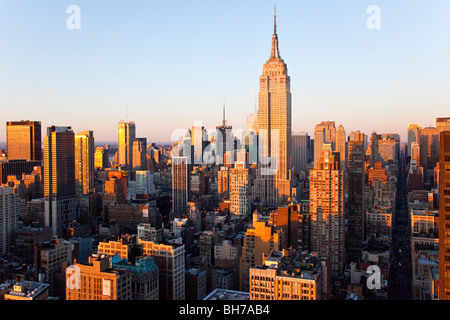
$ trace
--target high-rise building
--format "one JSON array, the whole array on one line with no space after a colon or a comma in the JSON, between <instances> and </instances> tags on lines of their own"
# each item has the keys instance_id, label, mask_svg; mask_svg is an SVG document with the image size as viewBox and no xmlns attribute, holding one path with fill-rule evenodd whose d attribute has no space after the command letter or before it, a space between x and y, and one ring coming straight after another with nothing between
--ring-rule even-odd
<instances>
[{"instance_id":1,"label":"high-rise building","mask_svg":"<svg viewBox=\"0 0 450 320\"><path fill-rule=\"evenodd\" d=\"M421 128L422 128L420 124L409 124L408 127L408 139L407 143L408 149L407 147L408 152L407 156L411 156L412 147L412 143L420 143L420 134Z\"/></svg>"},{"instance_id":2,"label":"high-rise building","mask_svg":"<svg viewBox=\"0 0 450 320\"><path fill-rule=\"evenodd\" d=\"M440 118L436 118L436 129L440 130L439 131L439 132L446 131L450 130L450 117L438 117Z\"/></svg>"},{"instance_id":3,"label":"high-rise building","mask_svg":"<svg viewBox=\"0 0 450 320\"><path fill-rule=\"evenodd\" d=\"M3 255L9 253L14 242L14 233L18 228L18 206L19 200L18 195L13 193L13 188L7 187L0 187L0 255Z\"/></svg>"},{"instance_id":4,"label":"high-rise building","mask_svg":"<svg viewBox=\"0 0 450 320\"><path fill-rule=\"evenodd\" d=\"M269 165L266 161L270 158L270 168L262 171L260 179L270 180L272 182L266 183L257 183L257 188L263 188L274 189L259 193L268 204L280 204L285 199L290 196L291 185L290 176L290 171L292 167L291 144L291 129L292 123L290 83L290 78L287 73L287 66L279 54L277 30L276 29L276 14L274 17L274 32L272 38L272 48L270 57L263 67L263 73L260 77L259 106L258 111L259 149L259 160L260 168Z\"/></svg>"},{"instance_id":5,"label":"high-rise building","mask_svg":"<svg viewBox=\"0 0 450 320\"><path fill-rule=\"evenodd\" d=\"M331 144L332 150L335 150L336 142L336 132L335 121L323 121L316 125L314 132L314 165L320 160L322 149L323 144Z\"/></svg>"},{"instance_id":6,"label":"high-rise building","mask_svg":"<svg viewBox=\"0 0 450 320\"><path fill-rule=\"evenodd\" d=\"M133 154L132 158L133 163L132 163L134 171L139 170L146 170L146 163L147 143L147 139L145 138L136 138L133 143L132 146L132 152Z\"/></svg>"},{"instance_id":7,"label":"high-rise building","mask_svg":"<svg viewBox=\"0 0 450 320\"><path fill-rule=\"evenodd\" d=\"M330 267L331 277L334 278L341 276L344 270L345 258L345 230L344 207L344 174L340 167L339 154L332 151L332 146L329 144L324 144L322 148L322 154L314 169L310 169L310 210L311 238L312 250L316 252L321 256L329 257L330 261Z\"/></svg>"},{"instance_id":8,"label":"high-rise building","mask_svg":"<svg viewBox=\"0 0 450 320\"><path fill-rule=\"evenodd\" d=\"M104 169L109 167L109 151L107 148L103 147L98 147L95 149L94 158L94 167L100 169Z\"/></svg>"},{"instance_id":9,"label":"high-rise building","mask_svg":"<svg viewBox=\"0 0 450 320\"><path fill-rule=\"evenodd\" d=\"M159 296L161 300L185 300L185 246L177 244L160 244L148 241L143 241L138 238L138 243L142 245L143 254L154 258L159 270L159 283L160 291Z\"/></svg>"},{"instance_id":10,"label":"high-rise building","mask_svg":"<svg viewBox=\"0 0 450 320\"><path fill-rule=\"evenodd\" d=\"M342 165L346 165L345 164L347 160L346 141L346 135L344 127L341 125L339 125L336 131L336 144L335 151L340 153L340 160Z\"/></svg>"},{"instance_id":11,"label":"high-rise building","mask_svg":"<svg viewBox=\"0 0 450 320\"><path fill-rule=\"evenodd\" d=\"M230 208L230 212L236 216L239 216L242 220L250 214L250 203L249 199L250 189L250 185L249 170L246 168L245 163L241 163L235 162L235 166L229 170L229 192Z\"/></svg>"},{"instance_id":12,"label":"high-rise building","mask_svg":"<svg viewBox=\"0 0 450 320\"><path fill-rule=\"evenodd\" d=\"M187 202L190 201L190 167L187 157L172 157L172 194L173 212L175 217L180 217L183 215L187 214Z\"/></svg>"},{"instance_id":13,"label":"high-rise building","mask_svg":"<svg viewBox=\"0 0 450 320\"><path fill-rule=\"evenodd\" d=\"M130 121L131 122L126 122L122 120L118 125L118 164L127 168L130 169L133 164L133 143L136 137L136 132L135 123Z\"/></svg>"},{"instance_id":14,"label":"high-rise building","mask_svg":"<svg viewBox=\"0 0 450 320\"><path fill-rule=\"evenodd\" d=\"M439 300L450 300L450 225L448 222L450 219L450 143L450 131L445 130L440 133L439 172L439 220L438 224L439 234Z\"/></svg>"},{"instance_id":15,"label":"high-rise building","mask_svg":"<svg viewBox=\"0 0 450 320\"><path fill-rule=\"evenodd\" d=\"M357 131L352 133L351 131L348 142L348 166L347 170L348 178L348 190L347 213L348 224L347 243L347 247L348 261L357 262L361 256L362 245L364 238L364 196L365 174L364 168L365 164L365 138L363 133Z\"/></svg>"},{"instance_id":16,"label":"high-rise building","mask_svg":"<svg viewBox=\"0 0 450 320\"><path fill-rule=\"evenodd\" d=\"M33 160L41 161L42 159L41 122L37 121L10 121L6 123L7 135L7 158L12 160L17 159L32 161Z\"/></svg>"},{"instance_id":17,"label":"high-rise building","mask_svg":"<svg viewBox=\"0 0 450 320\"><path fill-rule=\"evenodd\" d=\"M54 234L60 236L64 228L74 221L77 217L76 210L75 170L75 156L74 133L71 127L64 127L52 126L47 128L47 134L44 140L44 187L45 209L45 225L51 227Z\"/></svg>"},{"instance_id":18,"label":"high-rise building","mask_svg":"<svg viewBox=\"0 0 450 320\"><path fill-rule=\"evenodd\" d=\"M311 142L310 137L307 133L303 132L297 133L292 133L292 152L293 166L293 170L298 173L306 169L306 165L311 161Z\"/></svg>"},{"instance_id":19,"label":"high-rise building","mask_svg":"<svg viewBox=\"0 0 450 320\"><path fill-rule=\"evenodd\" d=\"M94 186L94 142L93 131L83 131L75 135L75 176L77 191L80 194L87 194L93 190Z\"/></svg>"},{"instance_id":20,"label":"high-rise building","mask_svg":"<svg viewBox=\"0 0 450 320\"><path fill-rule=\"evenodd\" d=\"M225 166L222 166L218 172L218 187L219 201L221 201L225 199L229 199L229 167Z\"/></svg>"},{"instance_id":21,"label":"high-rise building","mask_svg":"<svg viewBox=\"0 0 450 320\"><path fill-rule=\"evenodd\" d=\"M290 248L297 249L299 242L298 235L299 237L299 216L300 204L294 203L290 203L287 205L281 206L271 212L270 215L269 224L281 228L284 232L285 236L283 245L283 249Z\"/></svg>"},{"instance_id":22,"label":"high-rise building","mask_svg":"<svg viewBox=\"0 0 450 320\"><path fill-rule=\"evenodd\" d=\"M219 164L225 164L226 160L224 158L228 150L232 154L234 150L234 138L232 132L232 126L228 125L228 124L225 118L225 106L223 106L223 116L222 125L216 127L216 134L217 132L216 141L216 147L217 145L216 153L217 151L216 157L219 156Z\"/></svg>"}]
</instances>

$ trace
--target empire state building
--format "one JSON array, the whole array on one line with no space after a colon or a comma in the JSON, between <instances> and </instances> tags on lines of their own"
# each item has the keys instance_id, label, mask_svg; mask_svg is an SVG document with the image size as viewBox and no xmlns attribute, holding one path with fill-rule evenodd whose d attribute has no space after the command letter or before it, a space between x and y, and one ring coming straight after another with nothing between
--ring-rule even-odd
<instances>
[{"instance_id":1,"label":"empire state building","mask_svg":"<svg viewBox=\"0 0 450 320\"><path fill-rule=\"evenodd\" d=\"M278 45L278 38L276 28L276 13L274 16L274 32L272 38L272 47L270 57L263 67L263 72L260 78L260 89L258 98L259 148L259 168L257 172L257 178L255 182L255 197L269 204L280 204L291 195L290 173L291 165L291 105L290 78L287 74L287 66L284 61L280 56Z\"/></svg>"}]
</instances>

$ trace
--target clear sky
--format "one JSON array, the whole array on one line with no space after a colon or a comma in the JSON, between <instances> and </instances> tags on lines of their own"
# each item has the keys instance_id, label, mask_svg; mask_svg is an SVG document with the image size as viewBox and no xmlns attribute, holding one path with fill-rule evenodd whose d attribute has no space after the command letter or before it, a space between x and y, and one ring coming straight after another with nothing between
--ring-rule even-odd
<instances>
[{"instance_id":1,"label":"clear sky","mask_svg":"<svg viewBox=\"0 0 450 320\"><path fill-rule=\"evenodd\" d=\"M333 120L343 125L347 133L353 130L401 133L404 141L408 123L434 126L436 117L450 116L450 0L344 0L239 0L174 0L170 1L126 0L0 0L0 141L6 141L5 122L13 120L40 120L44 128L50 125L71 125L75 132L93 130L96 141L117 141L117 123L128 115L128 120L135 121L137 137L147 137L149 142L168 142L173 129L191 127L195 121L201 121L207 129L219 125L222 117L222 106L225 100L228 121L235 128L245 128L247 116L254 111L262 67L269 57L273 27L273 8L276 3L280 54L287 64L291 82L293 131L306 131L312 135L314 126L322 120ZM81 29L69 30L65 24L70 15L66 11L70 5L79 5ZM365 23L371 15L366 12L370 4L380 7L381 29L370 30Z\"/></svg>"}]
</instances>

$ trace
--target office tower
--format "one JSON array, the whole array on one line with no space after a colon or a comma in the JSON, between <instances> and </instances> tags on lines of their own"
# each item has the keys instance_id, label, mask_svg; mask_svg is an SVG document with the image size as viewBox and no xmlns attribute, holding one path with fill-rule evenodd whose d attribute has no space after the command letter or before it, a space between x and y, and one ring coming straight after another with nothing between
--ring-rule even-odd
<instances>
[{"instance_id":1,"label":"office tower","mask_svg":"<svg viewBox=\"0 0 450 320\"><path fill-rule=\"evenodd\" d=\"M269 255L265 256L263 264L250 269L250 300L321 300L325 298L324 288L323 283L325 275L320 258L314 253L297 252L294 257L290 257L286 251L272 251Z\"/></svg>"},{"instance_id":2,"label":"office tower","mask_svg":"<svg viewBox=\"0 0 450 320\"><path fill-rule=\"evenodd\" d=\"M344 270L345 254L344 250L345 244L344 195L343 187L344 175L340 167L339 154L332 151L331 144L324 144L322 148L322 153L320 159L314 169L310 169L310 214L312 250L319 253L319 255L329 257L330 263L331 277L334 278L341 276Z\"/></svg>"},{"instance_id":3,"label":"office tower","mask_svg":"<svg viewBox=\"0 0 450 320\"><path fill-rule=\"evenodd\" d=\"M35 278L50 285L49 290L50 297L57 293L63 283L57 282L57 274L64 271L63 265L71 265L73 261L72 256L72 243L66 241L62 238L55 238L48 242L45 242L35 247L34 256L35 261L34 266Z\"/></svg>"},{"instance_id":4,"label":"office tower","mask_svg":"<svg viewBox=\"0 0 450 320\"><path fill-rule=\"evenodd\" d=\"M133 155L132 157L133 161L132 165L134 171L139 170L146 170L146 163L147 143L147 139L145 138L136 138L133 143L132 146L132 151Z\"/></svg>"},{"instance_id":5,"label":"office tower","mask_svg":"<svg viewBox=\"0 0 450 320\"><path fill-rule=\"evenodd\" d=\"M323 144L331 144L332 150L335 150L336 142L336 132L335 121L323 121L316 125L314 132L314 165L320 160L322 149Z\"/></svg>"},{"instance_id":6,"label":"office tower","mask_svg":"<svg viewBox=\"0 0 450 320\"><path fill-rule=\"evenodd\" d=\"M419 165L420 163L420 144L417 142L412 142L410 151L411 161L415 160L416 165Z\"/></svg>"},{"instance_id":7,"label":"office tower","mask_svg":"<svg viewBox=\"0 0 450 320\"><path fill-rule=\"evenodd\" d=\"M143 241L138 238L138 243L142 245L143 254L154 258L159 270L159 283L160 291L159 296L161 300L185 300L185 246L178 244L160 244L148 241Z\"/></svg>"},{"instance_id":8,"label":"office tower","mask_svg":"<svg viewBox=\"0 0 450 320\"><path fill-rule=\"evenodd\" d=\"M10 121L6 123L7 135L7 158L11 160L16 159L26 160L30 161L34 160L38 161L42 161L41 136L41 122L37 121Z\"/></svg>"},{"instance_id":9,"label":"office tower","mask_svg":"<svg viewBox=\"0 0 450 320\"><path fill-rule=\"evenodd\" d=\"M131 274L131 300L159 300L159 270L153 257L144 256L142 257L136 257L135 262L130 262L126 259L123 259L118 255L111 257L112 270L128 270Z\"/></svg>"},{"instance_id":10,"label":"office tower","mask_svg":"<svg viewBox=\"0 0 450 320\"><path fill-rule=\"evenodd\" d=\"M218 172L218 187L219 201L221 201L225 199L229 199L229 167L223 166L222 166Z\"/></svg>"},{"instance_id":11,"label":"office tower","mask_svg":"<svg viewBox=\"0 0 450 320\"><path fill-rule=\"evenodd\" d=\"M223 106L223 116L222 125L216 127L216 135L217 133L216 140L216 157L219 157L219 164L224 164L225 160L224 158L227 151L233 153L234 149L234 138L232 132L232 126L228 125L228 124L225 118L225 106Z\"/></svg>"},{"instance_id":12,"label":"office tower","mask_svg":"<svg viewBox=\"0 0 450 320\"><path fill-rule=\"evenodd\" d=\"M229 169L229 192L230 208L230 212L236 216L242 219L246 218L250 213L250 200L249 202L250 187L249 170L246 168L245 163L240 163L236 162L234 168Z\"/></svg>"},{"instance_id":13,"label":"office tower","mask_svg":"<svg viewBox=\"0 0 450 320\"><path fill-rule=\"evenodd\" d=\"M199 124L195 123L195 125L189 130L190 138L190 144L191 150L190 155L190 163L191 169L193 165L201 165L205 159L203 159L203 153L208 143L208 136L205 128ZM188 156L187 154L183 156Z\"/></svg>"},{"instance_id":14,"label":"office tower","mask_svg":"<svg viewBox=\"0 0 450 320\"><path fill-rule=\"evenodd\" d=\"M122 120L118 125L118 164L129 169L132 169L133 161L133 153L132 151L133 143L136 137L136 132L135 123L130 121L131 122L126 122Z\"/></svg>"},{"instance_id":15,"label":"office tower","mask_svg":"<svg viewBox=\"0 0 450 320\"><path fill-rule=\"evenodd\" d=\"M294 203L290 203L287 205L281 206L271 212L270 215L269 224L281 228L284 232L285 236L285 240L283 244L283 249L291 248L296 249L298 248L299 224L299 216L300 204Z\"/></svg>"},{"instance_id":16,"label":"office tower","mask_svg":"<svg viewBox=\"0 0 450 320\"><path fill-rule=\"evenodd\" d=\"M379 156L383 164L386 165L392 163L396 164L398 161L397 151L398 143L393 139L382 139L378 140L378 150Z\"/></svg>"},{"instance_id":17,"label":"office tower","mask_svg":"<svg viewBox=\"0 0 450 320\"><path fill-rule=\"evenodd\" d=\"M154 174L152 171L146 170L144 171L136 171L136 181L137 185L141 188L143 194L155 194L156 190L155 191L154 178Z\"/></svg>"},{"instance_id":18,"label":"office tower","mask_svg":"<svg viewBox=\"0 0 450 320\"><path fill-rule=\"evenodd\" d=\"M109 166L109 154L108 149L107 149L103 147L98 147L95 149L94 158L94 168L103 169L108 168Z\"/></svg>"},{"instance_id":19,"label":"office tower","mask_svg":"<svg viewBox=\"0 0 450 320\"><path fill-rule=\"evenodd\" d=\"M440 118L436 118L436 128L439 132L446 131L450 130L450 117L438 117Z\"/></svg>"},{"instance_id":20,"label":"office tower","mask_svg":"<svg viewBox=\"0 0 450 320\"><path fill-rule=\"evenodd\" d=\"M450 300L450 226L448 222L450 218L449 211L450 213L450 131L444 130L440 134L439 168L439 222L438 226L439 232L439 300Z\"/></svg>"},{"instance_id":21,"label":"office tower","mask_svg":"<svg viewBox=\"0 0 450 320\"><path fill-rule=\"evenodd\" d=\"M259 192L260 196L269 204L275 204L280 203L290 195L291 182L290 181L290 171L292 166L291 147L291 125L292 121L291 106L290 79L287 73L287 66L282 58L280 57L278 45L278 38L276 30L276 14L274 17L274 32L272 38L272 48L270 57L263 67L263 73L260 77L259 106L258 110L259 144L259 167L264 170L260 172L258 179L265 179L267 183L261 182L257 183L257 187L262 189L267 188L268 192ZM270 158L270 163L265 163Z\"/></svg>"},{"instance_id":22,"label":"office tower","mask_svg":"<svg viewBox=\"0 0 450 320\"><path fill-rule=\"evenodd\" d=\"M426 127L421 130L420 143L420 154L421 158L420 165L424 167L424 170L433 170L439 160L439 129L432 127Z\"/></svg>"},{"instance_id":23,"label":"office tower","mask_svg":"<svg viewBox=\"0 0 450 320\"><path fill-rule=\"evenodd\" d=\"M94 186L94 142L93 131L83 131L75 135L75 176L77 191L78 194L87 194L93 190Z\"/></svg>"},{"instance_id":24,"label":"office tower","mask_svg":"<svg viewBox=\"0 0 450 320\"><path fill-rule=\"evenodd\" d=\"M348 167L347 171L348 177L348 190L347 213L348 224L347 241L347 247L348 261L353 262L358 262L361 255L362 247L362 243L364 239L364 196L365 174L364 168L365 164L365 138L363 133L357 131L352 133L351 131L348 142Z\"/></svg>"},{"instance_id":25,"label":"office tower","mask_svg":"<svg viewBox=\"0 0 450 320\"><path fill-rule=\"evenodd\" d=\"M293 170L298 173L306 169L306 165L310 162L311 158L311 142L310 137L307 133L303 132L297 133L292 133L292 152L293 166Z\"/></svg>"},{"instance_id":26,"label":"office tower","mask_svg":"<svg viewBox=\"0 0 450 320\"><path fill-rule=\"evenodd\" d=\"M380 157L379 153L378 142L381 138L380 134L379 136L375 131L373 131L370 138L370 142L366 152L366 154L368 157L368 162L369 166L373 167L375 163L376 162L380 161Z\"/></svg>"},{"instance_id":27,"label":"office tower","mask_svg":"<svg viewBox=\"0 0 450 320\"><path fill-rule=\"evenodd\" d=\"M340 160L342 165L345 165L347 159L346 144L346 134L343 126L339 125L336 131L336 144L335 151L340 153Z\"/></svg>"},{"instance_id":28,"label":"office tower","mask_svg":"<svg viewBox=\"0 0 450 320\"><path fill-rule=\"evenodd\" d=\"M131 300L131 271L124 269L111 269L111 258L106 256L92 255L89 259L89 263L85 264L75 263L66 269L66 300Z\"/></svg>"},{"instance_id":29,"label":"office tower","mask_svg":"<svg viewBox=\"0 0 450 320\"><path fill-rule=\"evenodd\" d=\"M187 214L187 202L190 201L190 168L187 157L172 157L172 194L173 212L176 217L180 217L183 215Z\"/></svg>"},{"instance_id":30,"label":"office tower","mask_svg":"<svg viewBox=\"0 0 450 320\"><path fill-rule=\"evenodd\" d=\"M0 187L0 255L4 255L10 252L12 246L14 241L14 233L18 228L18 206L19 200L18 195L13 193L13 188L7 187Z\"/></svg>"},{"instance_id":31,"label":"office tower","mask_svg":"<svg viewBox=\"0 0 450 320\"><path fill-rule=\"evenodd\" d=\"M44 187L45 209L45 225L51 227L54 235L62 235L62 230L75 220L77 216L76 209L75 170L75 158L74 133L70 127L64 127L52 126L47 128L47 134L44 140Z\"/></svg>"},{"instance_id":32,"label":"office tower","mask_svg":"<svg viewBox=\"0 0 450 320\"><path fill-rule=\"evenodd\" d=\"M411 156L412 148L412 143L416 143L419 144L420 142L420 134L421 128L422 128L420 124L409 124L408 127L407 136L408 156Z\"/></svg>"},{"instance_id":33,"label":"office tower","mask_svg":"<svg viewBox=\"0 0 450 320\"><path fill-rule=\"evenodd\" d=\"M253 223L252 227L248 228L245 234L244 243L242 250L240 261L240 278L239 283L240 291L249 292L249 269L256 266L263 264L263 254L269 254L273 250L282 250L282 242L284 235L284 233L281 228L268 225L266 221L262 221L259 213L254 212L253 217Z\"/></svg>"}]
</instances>

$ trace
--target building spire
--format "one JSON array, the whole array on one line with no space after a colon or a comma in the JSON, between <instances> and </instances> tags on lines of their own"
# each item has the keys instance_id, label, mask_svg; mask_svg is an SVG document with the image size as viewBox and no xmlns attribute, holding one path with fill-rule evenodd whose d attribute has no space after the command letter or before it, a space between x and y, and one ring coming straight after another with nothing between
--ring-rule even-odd
<instances>
[{"instance_id":1,"label":"building spire","mask_svg":"<svg viewBox=\"0 0 450 320\"><path fill-rule=\"evenodd\" d=\"M276 5L274 8L274 33L272 37L272 47L271 56L270 58L280 59L278 45L278 40L276 26Z\"/></svg>"}]
</instances>

